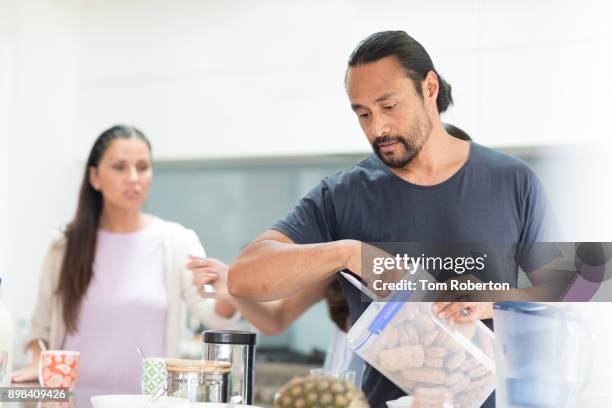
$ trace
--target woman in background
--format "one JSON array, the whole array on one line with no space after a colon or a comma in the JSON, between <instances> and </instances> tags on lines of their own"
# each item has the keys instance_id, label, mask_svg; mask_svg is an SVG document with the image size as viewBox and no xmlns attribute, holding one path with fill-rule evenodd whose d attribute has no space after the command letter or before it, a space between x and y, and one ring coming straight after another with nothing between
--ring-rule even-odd
<instances>
[{"instance_id":1,"label":"woman in background","mask_svg":"<svg viewBox=\"0 0 612 408\"><path fill-rule=\"evenodd\" d=\"M77 350L81 353L77 386L114 393L141 393L141 362L136 348L140 346L147 356L179 357L179 341L186 322L181 300L185 301L190 313L210 328L228 328L239 316L228 319L215 313L215 301L202 299L192 281L192 274L185 268L189 255L206 255L195 233L181 225L141 212L147 198L153 175L150 143L143 133L134 127L114 126L101 134L94 143L87 160L75 217L62 232L57 232L53 238L42 268L37 301L26 343L32 354L32 364L14 373L12 379L16 382L36 380L40 349L37 342L41 340L51 349ZM228 308L222 302L217 302L219 311Z\"/></svg>"}]
</instances>

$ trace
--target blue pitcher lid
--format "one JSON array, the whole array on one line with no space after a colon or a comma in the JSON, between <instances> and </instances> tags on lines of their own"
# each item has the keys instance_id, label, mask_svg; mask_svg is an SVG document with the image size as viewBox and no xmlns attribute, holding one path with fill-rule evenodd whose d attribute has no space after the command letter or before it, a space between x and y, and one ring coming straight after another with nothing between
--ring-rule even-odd
<instances>
[{"instance_id":1,"label":"blue pitcher lid","mask_svg":"<svg viewBox=\"0 0 612 408\"><path fill-rule=\"evenodd\" d=\"M503 302L494 302L493 308L499 310L510 311L520 313L539 316L554 317L552 318L562 317L566 318L572 316L573 312L567 308L538 303L526 302L521 302L505 301Z\"/></svg>"}]
</instances>

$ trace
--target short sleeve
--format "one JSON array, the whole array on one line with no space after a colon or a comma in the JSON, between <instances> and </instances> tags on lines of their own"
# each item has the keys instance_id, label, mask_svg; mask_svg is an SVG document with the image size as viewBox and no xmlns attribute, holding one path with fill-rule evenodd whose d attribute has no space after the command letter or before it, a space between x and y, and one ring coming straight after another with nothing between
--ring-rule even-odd
<instances>
[{"instance_id":1,"label":"short sleeve","mask_svg":"<svg viewBox=\"0 0 612 408\"><path fill-rule=\"evenodd\" d=\"M517 261L523 270L528 273L538 269L561 256L561 253L554 242L561 241L558 227L545 191L540 181L530 169L526 176L524 194L522 195L521 212L522 227L517 250Z\"/></svg>"},{"instance_id":2,"label":"short sleeve","mask_svg":"<svg viewBox=\"0 0 612 408\"><path fill-rule=\"evenodd\" d=\"M324 179L320 184L309 192L299 203L294 209L289 212L285 218L277 222L272 228L282 233L298 244L306 244L328 242L335 240L335 235L336 221L333 203L329 187Z\"/></svg>"}]
</instances>

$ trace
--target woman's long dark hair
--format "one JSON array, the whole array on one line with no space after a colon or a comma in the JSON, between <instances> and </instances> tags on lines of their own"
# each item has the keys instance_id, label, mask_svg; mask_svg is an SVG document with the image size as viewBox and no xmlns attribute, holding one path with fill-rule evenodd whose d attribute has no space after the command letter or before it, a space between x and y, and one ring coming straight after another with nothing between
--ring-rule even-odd
<instances>
[{"instance_id":1,"label":"woman's long dark hair","mask_svg":"<svg viewBox=\"0 0 612 408\"><path fill-rule=\"evenodd\" d=\"M63 307L63 319L68 333L76 333L81 301L86 293L92 277L98 229L103 206L103 198L101 193L92 187L89 176L90 168L97 168L101 159L112 141L121 138L127 139L135 137L144 141L151 151L150 143L144 134L134 127L118 125L106 130L97 138L89 154L86 165L80 191L75 217L67 226L65 231L66 241L65 253L61 267L57 292Z\"/></svg>"}]
</instances>

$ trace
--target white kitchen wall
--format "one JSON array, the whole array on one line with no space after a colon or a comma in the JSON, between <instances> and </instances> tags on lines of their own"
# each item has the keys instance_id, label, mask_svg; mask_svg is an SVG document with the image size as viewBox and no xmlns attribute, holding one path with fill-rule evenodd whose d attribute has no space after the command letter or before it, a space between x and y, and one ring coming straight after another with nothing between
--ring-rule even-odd
<instances>
[{"instance_id":1,"label":"white kitchen wall","mask_svg":"<svg viewBox=\"0 0 612 408\"><path fill-rule=\"evenodd\" d=\"M9 196L10 189L9 185L10 181L9 173L10 165L9 142L11 114L12 87L14 71L13 66L13 57L14 30L11 23L12 21L13 10L10 3L2 1L0 3L0 198L0 226L4 226L5 232L9 218L9 201L5 198ZM6 271L8 263L8 246L9 238L6 232L0 233L0 278L4 278L2 284L7 286L6 277Z\"/></svg>"},{"instance_id":2,"label":"white kitchen wall","mask_svg":"<svg viewBox=\"0 0 612 408\"><path fill-rule=\"evenodd\" d=\"M81 14L79 36L78 133L91 136L109 124L120 120L136 123L150 133L158 150L158 157L171 158L297 154L364 151L368 148L349 109L342 82L348 56L357 42L372 32L385 29L404 29L425 45L441 73L452 83L457 106L447 117L489 145L531 145L569 143L600 138L596 120L606 113L601 87L603 67L609 65L610 57L600 49L606 49L605 24L612 7L605 1L550 0L488 1L482 0L418 2L392 1L384 3L342 0L302 2L270 1L247 2L232 0L222 2L187 0L175 1L153 0L119 2L89 1ZM82 137L84 149L89 139ZM597 83L586 82L597 77Z\"/></svg>"},{"instance_id":3,"label":"white kitchen wall","mask_svg":"<svg viewBox=\"0 0 612 408\"><path fill-rule=\"evenodd\" d=\"M80 163L74 149L75 125L75 83L77 60L75 42L76 36L76 12L73 4L58 1L36 0L15 1L3 0L1 18L7 21L2 25L0 76L0 117L8 119L1 124L2 169L0 185L2 189L2 238L6 245L2 253L1 274L6 277L5 300L16 320L28 318L32 311L39 270L52 230L67 220L72 212L76 192L75 185L77 165L80 173Z\"/></svg>"}]
</instances>

